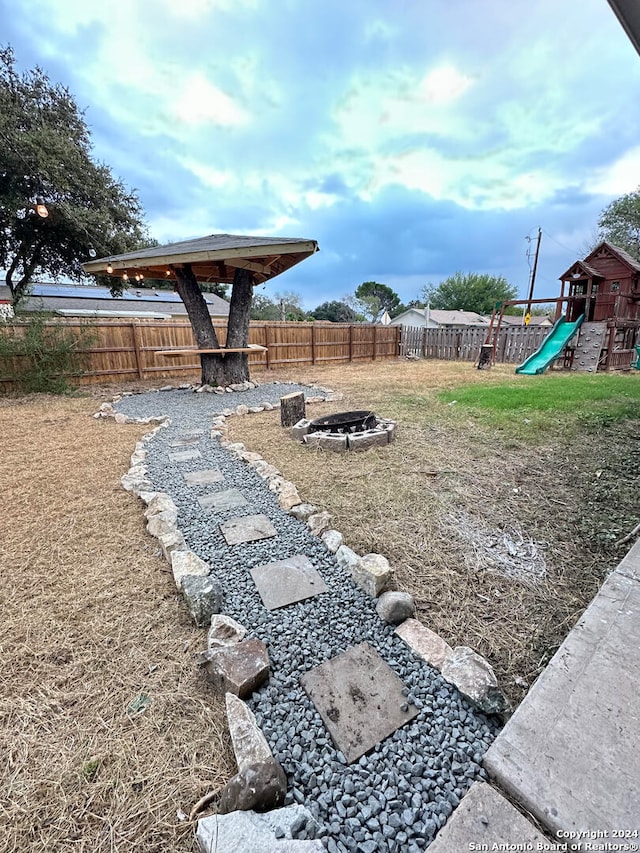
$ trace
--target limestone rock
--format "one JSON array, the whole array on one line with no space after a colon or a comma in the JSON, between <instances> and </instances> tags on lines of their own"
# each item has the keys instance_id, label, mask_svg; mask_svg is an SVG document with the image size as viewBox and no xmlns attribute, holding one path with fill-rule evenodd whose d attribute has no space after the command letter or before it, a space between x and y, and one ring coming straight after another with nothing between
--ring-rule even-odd
<instances>
[{"instance_id":1,"label":"limestone rock","mask_svg":"<svg viewBox=\"0 0 640 853\"><path fill-rule=\"evenodd\" d=\"M193 551L187 550L174 550L171 554L171 566L177 589L182 589L182 579L186 576L190 575L194 576L205 577L210 574L211 568L207 563L199 558Z\"/></svg>"},{"instance_id":2,"label":"limestone rock","mask_svg":"<svg viewBox=\"0 0 640 853\"><path fill-rule=\"evenodd\" d=\"M249 695L268 679L270 663L266 645L260 640L253 638L218 650L205 665L209 680L215 685L226 692L230 692L242 698Z\"/></svg>"},{"instance_id":3,"label":"limestone rock","mask_svg":"<svg viewBox=\"0 0 640 853\"><path fill-rule=\"evenodd\" d=\"M171 556L174 551L186 550L186 543L183 535L176 527L174 529L157 537L160 544L165 559L170 563L171 561Z\"/></svg>"},{"instance_id":4,"label":"limestone rock","mask_svg":"<svg viewBox=\"0 0 640 853\"><path fill-rule=\"evenodd\" d=\"M318 507L309 503L300 503L291 507L290 512L295 518L301 521L306 521L312 515L318 512Z\"/></svg>"},{"instance_id":5,"label":"limestone rock","mask_svg":"<svg viewBox=\"0 0 640 853\"><path fill-rule=\"evenodd\" d=\"M212 576L184 575L181 584L182 592L189 611L196 625L203 627L210 623L212 615L219 613L223 599L223 589L218 579Z\"/></svg>"},{"instance_id":6,"label":"limestone rock","mask_svg":"<svg viewBox=\"0 0 640 853\"><path fill-rule=\"evenodd\" d=\"M383 555L377 554L366 554L359 559L354 566L350 566L349 570L354 581L362 590L373 597L377 597L387 587L392 575L392 570L387 560Z\"/></svg>"},{"instance_id":7,"label":"limestone rock","mask_svg":"<svg viewBox=\"0 0 640 853\"><path fill-rule=\"evenodd\" d=\"M307 520L307 524L312 534L319 536L329 528L331 523L332 517L326 510L321 512L310 515Z\"/></svg>"},{"instance_id":8,"label":"limestone rock","mask_svg":"<svg viewBox=\"0 0 640 853\"><path fill-rule=\"evenodd\" d=\"M266 411L271 411L275 408L274 407L271 403L267 401L263 401L260 405Z\"/></svg>"},{"instance_id":9,"label":"limestone rock","mask_svg":"<svg viewBox=\"0 0 640 853\"><path fill-rule=\"evenodd\" d=\"M325 849L320 840L313 840L316 834L317 826L310 812L302 805L295 804L261 814L251 811L237 811L226 814L216 814L200 819L197 824L196 837L202 853L275 853L322 853Z\"/></svg>"},{"instance_id":10,"label":"limestone rock","mask_svg":"<svg viewBox=\"0 0 640 853\"><path fill-rule=\"evenodd\" d=\"M177 511L166 510L152 515L147 522L146 528L150 535L157 537L170 532L176 528Z\"/></svg>"},{"instance_id":11,"label":"limestone rock","mask_svg":"<svg viewBox=\"0 0 640 853\"><path fill-rule=\"evenodd\" d=\"M343 544L343 536L338 530L329 529L324 532L321 537L328 550L335 554Z\"/></svg>"},{"instance_id":12,"label":"limestone rock","mask_svg":"<svg viewBox=\"0 0 640 853\"><path fill-rule=\"evenodd\" d=\"M238 454L245 450L245 445L241 442L232 442L227 445L227 449L232 452Z\"/></svg>"},{"instance_id":13,"label":"limestone rock","mask_svg":"<svg viewBox=\"0 0 640 853\"><path fill-rule=\"evenodd\" d=\"M243 640L248 630L242 624L225 614L218 614L211 617L207 640L208 648L216 650L237 644Z\"/></svg>"},{"instance_id":14,"label":"limestone rock","mask_svg":"<svg viewBox=\"0 0 640 853\"><path fill-rule=\"evenodd\" d=\"M409 618L396 629L396 634L420 657L437 670L441 670L444 661L452 654L453 650L449 644L437 634L429 629L418 620L413 618Z\"/></svg>"},{"instance_id":15,"label":"limestone rock","mask_svg":"<svg viewBox=\"0 0 640 853\"><path fill-rule=\"evenodd\" d=\"M508 710L509 706L508 701L500 689L494 672L488 661L468 647L458 646L453 651L444 661L441 671L443 677L452 684L477 707L486 714L501 714Z\"/></svg>"},{"instance_id":16,"label":"limestone rock","mask_svg":"<svg viewBox=\"0 0 640 853\"><path fill-rule=\"evenodd\" d=\"M226 693L225 698L226 713L234 753L239 772L241 772L253 765L267 763L275 760L266 739L258 725L254 714L244 702L232 693Z\"/></svg>"},{"instance_id":17,"label":"limestone rock","mask_svg":"<svg viewBox=\"0 0 640 853\"><path fill-rule=\"evenodd\" d=\"M147 519L149 519L154 515L167 511L175 514L175 521L177 518L177 507L169 495L164 492L157 492L155 496L148 504L144 514Z\"/></svg>"},{"instance_id":18,"label":"limestone rock","mask_svg":"<svg viewBox=\"0 0 640 853\"><path fill-rule=\"evenodd\" d=\"M242 404L236 407L236 414L241 415L246 415L249 413L249 409L246 405Z\"/></svg>"},{"instance_id":19,"label":"limestone rock","mask_svg":"<svg viewBox=\"0 0 640 853\"><path fill-rule=\"evenodd\" d=\"M356 565L360 558L352 549L345 545L340 545L336 552L336 559L341 567L350 571Z\"/></svg>"},{"instance_id":20,"label":"limestone rock","mask_svg":"<svg viewBox=\"0 0 640 853\"><path fill-rule=\"evenodd\" d=\"M252 406L248 408L249 413L259 413L265 410L263 408L262 406Z\"/></svg>"},{"instance_id":21,"label":"limestone rock","mask_svg":"<svg viewBox=\"0 0 640 853\"><path fill-rule=\"evenodd\" d=\"M284 802L287 786L286 776L280 764L274 760L266 763L252 765L239 772L231 778L222 791L218 806L218 814L226 814L239 810L267 811L282 805Z\"/></svg>"},{"instance_id":22,"label":"limestone rock","mask_svg":"<svg viewBox=\"0 0 640 853\"><path fill-rule=\"evenodd\" d=\"M262 456L258 453L244 450L239 455L242 460L249 463L253 462L262 461Z\"/></svg>"},{"instance_id":23,"label":"limestone rock","mask_svg":"<svg viewBox=\"0 0 640 853\"><path fill-rule=\"evenodd\" d=\"M407 619L415 615L415 603L413 598L409 593L400 591L391 591L382 593L377 603L376 610L381 619L389 624L398 625Z\"/></svg>"},{"instance_id":24,"label":"limestone rock","mask_svg":"<svg viewBox=\"0 0 640 853\"><path fill-rule=\"evenodd\" d=\"M278 495L278 501L281 508L287 511L289 511L292 507L300 505L301 501L300 495L293 483L287 483L280 491Z\"/></svg>"},{"instance_id":25,"label":"limestone rock","mask_svg":"<svg viewBox=\"0 0 640 853\"><path fill-rule=\"evenodd\" d=\"M265 479L269 479L272 477L280 475L280 471L272 465L271 465L264 460L248 463L255 469L259 476Z\"/></svg>"}]
</instances>

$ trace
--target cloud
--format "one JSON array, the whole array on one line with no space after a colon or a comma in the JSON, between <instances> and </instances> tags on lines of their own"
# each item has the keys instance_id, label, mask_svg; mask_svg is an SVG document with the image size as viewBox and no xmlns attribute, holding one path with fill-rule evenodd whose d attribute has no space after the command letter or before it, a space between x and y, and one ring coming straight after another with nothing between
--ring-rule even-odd
<instances>
[{"instance_id":1,"label":"cloud","mask_svg":"<svg viewBox=\"0 0 640 853\"><path fill-rule=\"evenodd\" d=\"M222 127L236 127L249 124L249 114L227 94L209 81L200 70L191 74L185 81L173 105L172 113L175 119L187 126L212 124Z\"/></svg>"}]
</instances>

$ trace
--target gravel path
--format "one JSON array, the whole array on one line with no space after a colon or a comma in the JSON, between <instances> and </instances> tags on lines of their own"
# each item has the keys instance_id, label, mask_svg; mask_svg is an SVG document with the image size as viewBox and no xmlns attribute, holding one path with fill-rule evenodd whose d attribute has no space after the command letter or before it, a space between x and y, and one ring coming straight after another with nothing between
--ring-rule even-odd
<instances>
[{"instance_id":1,"label":"gravel path","mask_svg":"<svg viewBox=\"0 0 640 853\"><path fill-rule=\"evenodd\" d=\"M273 671L267 683L248 700L276 757L286 772L289 784L286 803L303 802L320 823L323 842L329 851L360 851L364 853L425 850L474 780L487 778L480 761L499 729L496 723L474 709L442 676L416 657L375 612L375 600L356 588L321 540L310 533L307 526L280 508L276 498L256 472L210 438L211 414L239 405L256 406L265 401L277 403L282 395L299 389L314 397L319 390L292 384L269 383L248 391L218 395L182 391L150 392L121 399L114 408L130 417L169 416L172 424L148 442L147 469L155 490L168 492L178 508L178 525L191 549L213 567L225 590L224 611L247 627L249 634L267 643ZM300 685L300 675L361 642L367 642L380 654L405 685L406 700L419 708L419 715L350 766L336 749L314 705ZM251 567L298 554L306 555L321 574L330 591L315 598L271 612L265 609L249 573ZM228 548L219 530L219 523L237 515L264 513L278 530L278 537ZM204 493L239 488L250 505L214 515L202 509L197 501ZM175 463L169 461L170 444L183 435L202 430L200 441L190 447L200 450L203 458ZM206 468L219 468L226 479L218 485L187 487L182 474Z\"/></svg>"}]
</instances>

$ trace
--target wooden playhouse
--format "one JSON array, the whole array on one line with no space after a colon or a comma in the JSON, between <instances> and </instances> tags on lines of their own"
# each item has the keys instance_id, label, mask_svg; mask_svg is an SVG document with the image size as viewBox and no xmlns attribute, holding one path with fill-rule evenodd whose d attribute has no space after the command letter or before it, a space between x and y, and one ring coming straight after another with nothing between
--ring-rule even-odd
<instances>
[{"instance_id":1,"label":"wooden playhouse","mask_svg":"<svg viewBox=\"0 0 640 853\"><path fill-rule=\"evenodd\" d=\"M556 302L555 324L539 349L515 370L520 373L540 373L550 366L586 372L627 370L638 364L636 348L640 341L640 263L623 250L603 240L584 260L577 260L561 277L561 295L553 300L511 300L498 305L492 316L487 335L477 367L487 366L493 361L496 343L505 309L511 305L517 305Z\"/></svg>"}]
</instances>

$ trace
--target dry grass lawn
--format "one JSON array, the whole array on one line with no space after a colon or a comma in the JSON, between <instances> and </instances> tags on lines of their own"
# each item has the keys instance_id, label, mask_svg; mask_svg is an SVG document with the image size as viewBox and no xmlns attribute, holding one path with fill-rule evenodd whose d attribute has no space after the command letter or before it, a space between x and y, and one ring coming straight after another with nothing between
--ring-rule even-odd
<instances>
[{"instance_id":1,"label":"dry grass lawn","mask_svg":"<svg viewBox=\"0 0 640 853\"><path fill-rule=\"evenodd\" d=\"M3 581L0 590L0 851L92 851L196 851L192 825L177 818L179 809L186 814L202 795L224 783L235 770L227 738L223 705L199 678L190 654L206 644L205 632L191 627L187 613L177 600L172 578L145 529L141 502L121 489L119 478L127 469L134 444L149 427L117 426L90 418L97 405L91 399L41 397L0 401L2 512L0 559ZM130 703L143 694L151 699L148 709L137 713L127 711Z\"/></svg>"},{"instance_id":2,"label":"dry grass lawn","mask_svg":"<svg viewBox=\"0 0 640 853\"><path fill-rule=\"evenodd\" d=\"M142 505L119 485L135 443L149 427L119 426L90 418L100 398L122 389L113 386L76 398L37 397L0 400L2 511L0 566L2 570L0 648L0 853L36 851L196 851L192 825L182 818L202 795L223 785L234 770L222 704L198 675L190 654L205 645L205 631L194 629L176 595L168 568L144 528ZM469 644L491 660L508 695L516 703L593 596L605 573L624 553L594 546L592 532L613 516L627 524L637 512L638 468L629 453L639 425L621 426L611 443L602 436L580 443L542 430L533 442L494 428L436 400L434 392L469 382L496 383L514 375L508 366L480 373L467 364L428 362L382 362L256 374L260 381L282 378L321 383L345 392L344 402L309 407L314 416L346 409L370 408L399 421L397 442L382 450L342 455L311 451L290 441L275 412L229 419L231 437L258 451L298 485L302 497L329 509L349 545L359 552L379 551L396 567L396 585L414 593L421 619L453 644ZM544 550L548 573L543 582L526 584L497 574L457 533L462 512L479 520L498 533L516 526ZM152 703L136 713L129 705L143 695Z\"/></svg>"},{"instance_id":3,"label":"dry grass lawn","mask_svg":"<svg viewBox=\"0 0 640 853\"><path fill-rule=\"evenodd\" d=\"M297 484L301 497L330 511L347 544L359 553L379 552L388 557L396 571L396 585L411 592L417 600L419 618L453 645L470 645L490 660L511 702L517 704L595 594L607 571L616 565L626 551L594 544L599 527L619 520L629 530L637 520L638 457L625 456L626 474L622 481L616 472L616 454L638 451L637 422L610 435L564 436L561 429L540 433L526 441L509 431L492 428L435 399L435 392L470 383L497 383L514 379L512 366L498 366L489 371L475 371L469 363L389 361L291 371L284 376L317 382L344 392L343 402L308 406L308 416L315 417L339 411L371 408L381 416L399 420L395 444L363 453L336 454L307 448L290 440L275 412L228 420L230 438L261 454ZM543 581L527 583L504 576L489 565L492 555L458 534L462 519L477 519L488 534L521 533L545 558L547 573Z\"/></svg>"}]
</instances>

